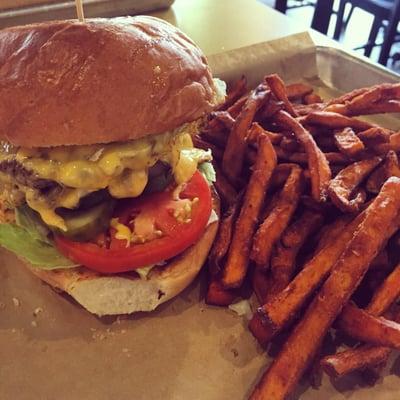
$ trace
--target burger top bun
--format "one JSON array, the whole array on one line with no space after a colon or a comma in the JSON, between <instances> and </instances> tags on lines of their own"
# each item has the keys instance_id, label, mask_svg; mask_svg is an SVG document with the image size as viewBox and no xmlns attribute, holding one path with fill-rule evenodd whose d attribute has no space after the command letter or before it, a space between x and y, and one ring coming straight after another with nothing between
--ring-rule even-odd
<instances>
[{"instance_id":1,"label":"burger top bun","mask_svg":"<svg viewBox=\"0 0 400 400\"><path fill-rule=\"evenodd\" d=\"M0 30L0 138L17 146L30 147L46 147L62 145L81 145L130 140L174 129L183 124L197 119L212 108L215 95L215 88L206 59L199 48L185 35L167 22L148 16L137 16L108 19L89 19L84 23L76 21L58 21L28 25Z\"/></svg>"}]
</instances>

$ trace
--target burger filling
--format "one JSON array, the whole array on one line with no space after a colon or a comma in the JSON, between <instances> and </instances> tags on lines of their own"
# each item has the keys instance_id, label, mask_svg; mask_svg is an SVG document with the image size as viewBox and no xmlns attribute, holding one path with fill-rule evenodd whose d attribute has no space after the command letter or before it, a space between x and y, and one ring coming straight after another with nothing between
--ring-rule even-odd
<instances>
[{"instance_id":1,"label":"burger filling","mask_svg":"<svg viewBox=\"0 0 400 400\"><path fill-rule=\"evenodd\" d=\"M174 131L127 142L81 146L66 146L43 148L29 148L15 147L7 143L0 143L0 187L2 210L1 221L12 220L11 213L15 213L15 222L0 224L0 244L19 254L35 265L47 268L63 268L80 264L104 273L124 272L157 263L182 251L200 238L211 212L211 201L210 190L203 176L197 171L199 167L208 178L212 179L211 152L193 148L192 135L198 132L199 121L182 126Z\"/></svg>"}]
</instances>

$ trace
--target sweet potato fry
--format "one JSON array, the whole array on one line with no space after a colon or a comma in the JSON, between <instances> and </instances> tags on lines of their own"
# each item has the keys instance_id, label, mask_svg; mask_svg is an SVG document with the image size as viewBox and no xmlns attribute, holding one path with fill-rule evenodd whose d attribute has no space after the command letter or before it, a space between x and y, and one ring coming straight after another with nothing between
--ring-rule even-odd
<instances>
[{"instance_id":1,"label":"sweet potato fry","mask_svg":"<svg viewBox=\"0 0 400 400\"><path fill-rule=\"evenodd\" d=\"M400 170L399 163L397 155L394 151L390 150L387 154L384 161L382 165L373 172L368 179L366 183L366 189L371 193L378 193L383 184L389 177L393 176L400 177Z\"/></svg>"},{"instance_id":2,"label":"sweet potato fry","mask_svg":"<svg viewBox=\"0 0 400 400\"><path fill-rule=\"evenodd\" d=\"M314 124L328 127L334 129L338 129L345 128L349 127L357 131L365 130L374 126L367 122L345 116L338 113L331 112L325 111L314 111L305 116L300 122L308 124Z\"/></svg>"},{"instance_id":3,"label":"sweet potato fry","mask_svg":"<svg viewBox=\"0 0 400 400\"><path fill-rule=\"evenodd\" d=\"M276 98L284 104L284 107L287 112L294 117L298 116L289 100L286 92L286 88L283 81L277 74L271 74L264 78L270 88L272 93L274 94Z\"/></svg>"},{"instance_id":4,"label":"sweet potato fry","mask_svg":"<svg viewBox=\"0 0 400 400\"><path fill-rule=\"evenodd\" d=\"M357 348L348 350L332 355L324 357L321 361L320 364L324 371L332 378L340 378L352 372L379 365L387 361L392 349L385 347L365 345Z\"/></svg>"},{"instance_id":5,"label":"sweet potato fry","mask_svg":"<svg viewBox=\"0 0 400 400\"><path fill-rule=\"evenodd\" d=\"M362 153L365 149L364 143L360 139L351 128L346 128L342 130L335 131L334 136L335 142L338 150L346 156L352 158L356 157Z\"/></svg>"},{"instance_id":6,"label":"sweet potato fry","mask_svg":"<svg viewBox=\"0 0 400 400\"><path fill-rule=\"evenodd\" d=\"M364 213L358 216L341 231L337 231L335 237L332 233L331 239L313 258L304 265L302 269L283 291L278 294L270 301L258 309L257 313L261 318L264 323L265 334L263 336L271 339L294 319L297 313L315 290L326 277L352 238L357 228L364 218ZM327 237L331 232L327 232Z\"/></svg>"},{"instance_id":7,"label":"sweet potato fry","mask_svg":"<svg viewBox=\"0 0 400 400\"><path fill-rule=\"evenodd\" d=\"M216 172L216 180L214 185L218 193L222 200L223 204L229 206L237 202L238 198L238 194L236 190L228 181L220 169L214 161L213 165Z\"/></svg>"},{"instance_id":8,"label":"sweet potato fry","mask_svg":"<svg viewBox=\"0 0 400 400\"><path fill-rule=\"evenodd\" d=\"M235 120L228 111L215 111L210 114L210 118L219 121L227 130L231 130L233 127Z\"/></svg>"},{"instance_id":9,"label":"sweet potato fry","mask_svg":"<svg viewBox=\"0 0 400 400\"><path fill-rule=\"evenodd\" d=\"M308 166L311 176L311 189L313 198L317 201L322 202L326 200L327 190L331 176L331 171L329 167L329 164L325 156L316 144L312 136L306 129L287 113L283 111L279 111L274 117L279 123L284 125L291 130L292 130L299 143L303 146L308 158Z\"/></svg>"},{"instance_id":10,"label":"sweet potato fry","mask_svg":"<svg viewBox=\"0 0 400 400\"><path fill-rule=\"evenodd\" d=\"M378 346L362 345L357 348L324 358L321 363L326 371L329 375L337 373L338 376L342 376L355 370L360 369L371 368L386 361L390 355L391 349L387 347ZM394 303L400 294L400 265L399 263L378 289L365 310L370 314L376 316L381 315L388 310L390 306ZM342 326L346 323L342 320L341 322ZM400 321L396 317L396 322ZM339 321L342 319L339 316Z\"/></svg>"},{"instance_id":11,"label":"sweet potato fry","mask_svg":"<svg viewBox=\"0 0 400 400\"><path fill-rule=\"evenodd\" d=\"M245 95L240 98L226 110L234 119L238 116L246 102L248 97L248 95Z\"/></svg>"},{"instance_id":12,"label":"sweet potato fry","mask_svg":"<svg viewBox=\"0 0 400 400\"><path fill-rule=\"evenodd\" d=\"M243 281L247 271L253 234L256 228L258 218L270 180L277 163L277 159L272 145L267 135L260 135L258 146L257 159L253 167L253 171L244 197L244 201L237 221L235 225L235 229L222 277L222 283L225 288L232 288L239 287Z\"/></svg>"},{"instance_id":13,"label":"sweet potato fry","mask_svg":"<svg viewBox=\"0 0 400 400\"><path fill-rule=\"evenodd\" d=\"M223 155L222 168L223 171L229 180L234 184L237 182L241 172L247 144L246 141L247 134L256 112L270 97L270 91L262 84L257 87L249 96L243 108L237 118L228 138L227 144Z\"/></svg>"},{"instance_id":14,"label":"sweet potato fry","mask_svg":"<svg viewBox=\"0 0 400 400\"><path fill-rule=\"evenodd\" d=\"M289 284L295 271L296 265L296 258L299 251L311 234L313 234L322 224L323 218L322 214L314 211L306 210L300 216L297 220L286 229L272 254L271 261L271 267L269 273L268 293L264 299L263 304L280 292Z\"/></svg>"},{"instance_id":15,"label":"sweet potato fry","mask_svg":"<svg viewBox=\"0 0 400 400\"><path fill-rule=\"evenodd\" d=\"M230 207L223 217L220 223L219 229L208 258L209 262L209 269L211 274L215 276L221 272L222 268L221 263L224 258L228 252L232 237L233 229L236 220L240 209L241 202L240 197L236 196L236 202L232 203Z\"/></svg>"},{"instance_id":16,"label":"sweet potato fry","mask_svg":"<svg viewBox=\"0 0 400 400\"><path fill-rule=\"evenodd\" d=\"M285 90L286 88L287 97L291 100L299 100L305 96L312 93L313 92L313 88L309 85L304 83L298 82L299 83L295 83L287 85L286 86Z\"/></svg>"},{"instance_id":17,"label":"sweet potato fry","mask_svg":"<svg viewBox=\"0 0 400 400\"><path fill-rule=\"evenodd\" d=\"M348 303L343 309L336 325L342 331L354 338L367 343L398 349L400 348L400 324L381 317L377 317L372 315L366 311L357 307L352 303Z\"/></svg>"},{"instance_id":18,"label":"sweet potato fry","mask_svg":"<svg viewBox=\"0 0 400 400\"><path fill-rule=\"evenodd\" d=\"M366 147L372 147L379 145L383 143L388 143L390 142L390 138L391 132L387 129L386 129L379 127L375 127L362 131L358 133L358 137L362 140Z\"/></svg>"},{"instance_id":19,"label":"sweet potato fry","mask_svg":"<svg viewBox=\"0 0 400 400\"><path fill-rule=\"evenodd\" d=\"M262 122L267 120L271 118L276 113L284 108L284 104L281 102L277 101L274 99L270 99L270 101L265 104L259 111L257 114L257 120Z\"/></svg>"},{"instance_id":20,"label":"sweet potato fry","mask_svg":"<svg viewBox=\"0 0 400 400\"><path fill-rule=\"evenodd\" d=\"M378 157L364 160L353 163L338 173L334 179L332 179L327 190L332 201L338 208L344 212L354 212L358 211L365 200L364 196L358 195L352 199L350 199L362 181L367 178L370 173L378 166L382 159Z\"/></svg>"},{"instance_id":21,"label":"sweet potato fry","mask_svg":"<svg viewBox=\"0 0 400 400\"><path fill-rule=\"evenodd\" d=\"M400 294L400 264L398 264L375 293L366 309L366 311L373 315L382 315L396 300Z\"/></svg>"},{"instance_id":22,"label":"sweet potato fry","mask_svg":"<svg viewBox=\"0 0 400 400\"><path fill-rule=\"evenodd\" d=\"M254 400L284 400L295 387L302 375L313 359L331 325L359 284L362 278L368 269L369 264L376 255L386 239L387 232L391 226L400 209L400 178L390 178L384 185L381 191L366 211L365 218L356 231L352 239L336 264L332 273L326 280L318 294L308 308L303 318L295 328L279 354L256 387L250 398Z\"/></svg>"},{"instance_id":23,"label":"sweet potato fry","mask_svg":"<svg viewBox=\"0 0 400 400\"><path fill-rule=\"evenodd\" d=\"M298 116L305 116L309 114L310 113L318 111L322 111L326 108L326 104L322 103L315 103L311 104L294 104L293 106Z\"/></svg>"},{"instance_id":24,"label":"sweet potato fry","mask_svg":"<svg viewBox=\"0 0 400 400\"><path fill-rule=\"evenodd\" d=\"M386 111L380 107L376 108L376 106L387 104L392 101L396 102L399 97L400 91L400 84L382 84L380 85L376 85L363 91L364 92L358 94L339 105L337 104L329 105L326 110L334 110L344 115L353 116L358 115L379 113L386 112L390 112L392 111ZM391 112L397 112L396 110Z\"/></svg>"},{"instance_id":25,"label":"sweet potato fry","mask_svg":"<svg viewBox=\"0 0 400 400\"><path fill-rule=\"evenodd\" d=\"M214 278L210 282L208 288L205 300L206 304L210 305L223 306L227 306L231 304L238 296L235 290L229 289L224 289L218 279Z\"/></svg>"},{"instance_id":26,"label":"sweet potato fry","mask_svg":"<svg viewBox=\"0 0 400 400\"><path fill-rule=\"evenodd\" d=\"M277 133L269 131L263 128L256 122L253 124L259 126L259 128L250 130L247 137L247 141L248 143L256 145L260 134L260 129L262 129L262 134L264 134L268 136L272 144L277 145L281 142L283 137L284 137L281 133Z\"/></svg>"},{"instance_id":27,"label":"sweet potato fry","mask_svg":"<svg viewBox=\"0 0 400 400\"><path fill-rule=\"evenodd\" d=\"M279 160L286 162L299 164L303 165L307 165L309 161L307 153L292 153L285 151L279 147L275 145L275 150ZM323 153L324 156L329 163L330 164L346 164L350 162L350 159L346 156L338 152L329 152L327 153Z\"/></svg>"},{"instance_id":28,"label":"sweet potato fry","mask_svg":"<svg viewBox=\"0 0 400 400\"><path fill-rule=\"evenodd\" d=\"M319 103L323 103L323 99L317 94L315 93L311 93L306 95L302 98L304 104L308 105L311 104Z\"/></svg>"},{"instance_id":29,"label":"sweet potato fry","mask_svg":"<svg viewBox=\"0 0 400 400\"><path fill-rule=\"evenodd\" d=\"M275 205L263 221L255 234L251 251L250 258L260 267L265 269L268 268L271 254L273 247L280 237L287 226L293 214L297 207L302 191L302 170L299 166L294 166L285 184L278 197Z\"/></svg>"},{"instance_id":30,"label":"sweet potato fry","mask_svg":"<svg viewBox=\"0 0 400 400\"><path fill-rule=\"evenodd\" d=\"M267 275L265 271L259 268L254 268L252 278L252 284L254 292L260 305L264 304L267 297L269 280Z\"/></svg>"},{"instance_id":31,"label":"sweet potato fry","mask_svg":"<svg viewBox=\"0 0 400 400\"><path fill-rule=\"evenodd\" d=\"M242 76L241 78L229 85L227 91L227 95L225 101L222 105L218 107L218 110L225 110L229 108L231 106L246 93L247 89L247 80L245 76Z\"/></svg>"},{"instance_id":32,"label":"sweet potato fry","mask_svg":"<svg viewBox=\"0 0 400 400\"><path fill-rule=\"evenodd\" d=\"M195 136L192 138L194 146L205 150L211 150L214 159L218 160L222 160L223 153L222 149L217 146L214 144L208 142L198 136Z\"/></svg>"},{"instance_id":33,"label":"sweet potato fry","mask_svg":"<svg viewBox=\"0 0 400 400\"><path fill-rule=\"evenodd\" d=\"M279 146L285 151L292 153L300 150L301 151L299 144L295 138L290 138L286 136L284 136L281 141Z\"/></svg>"}]
</instances>

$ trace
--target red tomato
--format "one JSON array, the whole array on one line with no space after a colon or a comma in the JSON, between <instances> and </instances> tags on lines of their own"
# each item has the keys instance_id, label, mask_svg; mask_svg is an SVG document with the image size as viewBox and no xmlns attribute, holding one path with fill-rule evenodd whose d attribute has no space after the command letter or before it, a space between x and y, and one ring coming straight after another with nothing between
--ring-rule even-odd
<instances>
[{"instance_id":1,"label":"red tomato","mask_svg":"<svg viewBox=\"0 0 400 400\"><path fill-rule=\"evenodd\" d=\"M153 221L156 228L161 231L163 236L141 244L132 244L126 248L127 241L115 239L115 231L111 230L112 238L110 248L101 247L93 243L74 242L64 237L58 236L54 240L60 252L73 261L99 272L107 274L124 272L163 261L173 257L182 252L198 240L203 233L211 213L212 203L210 188L201 174L197 171L192 178L185 186L180 195L180 199L199 199L192 207L190 222L179 222L173 215L173 206L178 202L173 199L173 189L162 192L146 195L123 202L117 211L117 216L120 223L128 224L131 219L139 214Z\"/></svg>"}]
</instances>

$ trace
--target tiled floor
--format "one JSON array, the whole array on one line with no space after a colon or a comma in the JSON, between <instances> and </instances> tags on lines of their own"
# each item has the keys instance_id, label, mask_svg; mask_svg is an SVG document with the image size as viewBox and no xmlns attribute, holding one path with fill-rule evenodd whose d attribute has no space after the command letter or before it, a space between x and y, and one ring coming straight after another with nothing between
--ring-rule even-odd
<instances>
[{"instance_id":1,"label":"tiled floor","mask_svg":"<svg viewBox=\"0 0 400 400\"><path fill-rule=\"evenodd\" d=\"M370 29L373 19L372 15L358 8L354 10L354 11L347 28L339 41L346 47L353 49L363 45L367 42ZM311 24L314 8L310 6L308 7L302 7L288 10L287 15L299 21L304 22L304 27L308 28ZM333 37L336 20L334 14L331 19L328 34L329 37ZM400 61L393 63L390 59L387 66L400 74ZM379 47L375 47L370 58L376 61L379 55ZM269 6L274 7L275 0L258 0ZM392 45L392 53L400 52L400 43ZM378 37L378 44L383 40L383 34L381 31ZM337 0L335 2L335 10L338 6ZM295 0L289 0L289 3L295 3ZM363 54L363 50L360 50L360 54Z\"/></svg>"}]
</instances>

